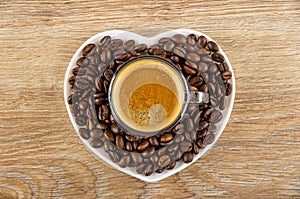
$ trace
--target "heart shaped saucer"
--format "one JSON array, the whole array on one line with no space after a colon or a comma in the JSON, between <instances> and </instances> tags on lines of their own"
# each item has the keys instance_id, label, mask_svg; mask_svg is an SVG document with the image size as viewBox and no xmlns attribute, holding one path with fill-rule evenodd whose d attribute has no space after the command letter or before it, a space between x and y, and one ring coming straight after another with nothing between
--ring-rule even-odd
<instances>
[{"instance_id":1,"label":"heart shaped saucer","mask_svg":"<svg viewBox=\"0 0 300 199\"><path fill-rule=\"evenodd\" d=\"M227 57L218 44L208 36L200 32L186 29L176 29L159 34L153 37L145 37L131 32L116 30L108 31L97 34L84 42L72 57L66 72L64 84L64 95L67 111L71 121L77 133L87 148L98 157L113 167L127 174L147 182L155 182L168 177L184 169L208 152L220 137L229 119L233 107L235 94L235 81L232 67ZM177 67L187 81L191 91L207 93L210 100L204 104L189 104L182 118L170 129L158 135L147 137L137 137L127 132L118 125L111 113L108 98L109 86L113 75L129 61L141 56L151 56L163 59Z\"/></svg>"}]
</instances>

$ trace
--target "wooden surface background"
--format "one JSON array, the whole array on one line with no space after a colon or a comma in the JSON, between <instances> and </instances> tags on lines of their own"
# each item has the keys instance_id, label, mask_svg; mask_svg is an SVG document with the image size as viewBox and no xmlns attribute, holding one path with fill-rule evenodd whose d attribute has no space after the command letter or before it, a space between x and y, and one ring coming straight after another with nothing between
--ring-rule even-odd
<instances>
[{"instance_id":1,"label":"wooden surface background","mask_svg":"<svg viewBox=\"0 0 300 199\"><path fill-rule=\"evenodd\" d=\"M186 0L174 1L107 1L65 0L61 1L23 0L1 0L0 5L0 165L0 198L164 198L210 198L300 198L300 0L264 1L259 0L249 1L234 0L206 1L190 1ZM111 168L88 152L75 132L67 115L63 98L63 81L67 66L73 54L84 41L96 33L112 29L121 29L135 32L148 36L175 28L191 28L206 33L219 43L231 61L236 77L237 90L235 103L231 118L222 136L209 154L181 172L157 183L146 183Z\"/></svg>"}]
</instances>

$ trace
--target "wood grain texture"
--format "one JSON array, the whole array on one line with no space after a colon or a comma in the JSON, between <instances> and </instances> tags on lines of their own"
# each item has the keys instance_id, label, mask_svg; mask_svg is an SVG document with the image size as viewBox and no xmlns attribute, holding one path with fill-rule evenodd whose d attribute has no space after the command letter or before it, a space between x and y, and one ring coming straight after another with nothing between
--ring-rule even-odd
<instances>
[{"instance_id":1,"label":"wood grain texture","mask_svg":"<svg viewBox=\"0 0 300 199\"><path fill-rule=\"evenodd\" d=\"M0 167L0 198L211 198L300 198L300 4L299 0L261 1L224 0L216 1L181 0L177 1L93 1L79 0L71 1L7 0L0 2ZM122 29L149 36L168 30L177 28L188 28L198 30L209 35L219 43L231 61L236 77L237 90L235 103L231 118L222 136L212 150L204 157L183 171L157 183L146 183L110 168L87 151L76 134L67 115L63 98L63 81L67 66L73 54L84 41L96 33L112 29Z\"/></svg>"}]
</instances>

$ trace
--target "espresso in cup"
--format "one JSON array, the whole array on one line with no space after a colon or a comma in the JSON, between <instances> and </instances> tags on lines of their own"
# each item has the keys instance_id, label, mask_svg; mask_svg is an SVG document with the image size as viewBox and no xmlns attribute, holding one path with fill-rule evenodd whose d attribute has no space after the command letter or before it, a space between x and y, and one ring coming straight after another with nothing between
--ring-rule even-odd
<instances>
[{"instance_id":1,"label":"espresso in cup","mask_svg":"<svg viewBox=\"0 0 300 199\"><path fill-rule=\"evenodd\" d=\"M129 132L143 136L143 135L148 136L171 127L181 117L187 98L187 85L183 78L176 68L170 63L161 58L147 56L134 59L125 64L115 75L110 86L110 104L113 114L119 125Z\"/></svg>"}]
</instances>

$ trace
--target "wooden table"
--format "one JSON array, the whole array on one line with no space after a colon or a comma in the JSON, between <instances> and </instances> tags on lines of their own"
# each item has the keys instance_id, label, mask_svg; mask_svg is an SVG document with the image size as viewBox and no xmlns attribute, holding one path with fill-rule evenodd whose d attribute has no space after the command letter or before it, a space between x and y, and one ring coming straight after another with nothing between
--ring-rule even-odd
<instances>
[{"instance_id":1,"label":"wooden table","mask_svg":"<svg viewBox=\"0 0 300 199\"><path fill-rule=\"evenodd\" d=\"M0 67L0 198L195 198L222 197L235 198L300 198L300 49L300 2L296 0L270 1L263 2L259 0L245 2L240 0L220 1L98 1L76 0L50 1L28 0L13 0L0 2ZM148 36L176 28L188 28L198 30L209 35L219 43L230 59L236 76L237 91L235 103L231 118L222 136L209 154L181 172L157 183L146 183L111 168L88 152L75 132L67 115L63 98L63 84L66 68L73 54L84 41L96 33L112 29L121 29L135 32Z\"/></svg>"}]
</instances>

